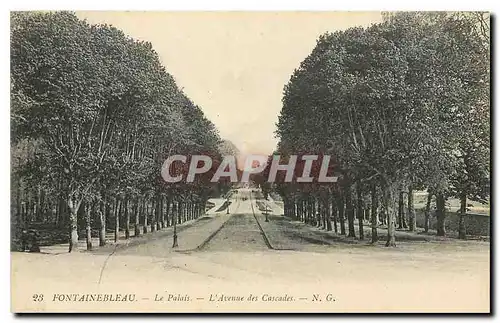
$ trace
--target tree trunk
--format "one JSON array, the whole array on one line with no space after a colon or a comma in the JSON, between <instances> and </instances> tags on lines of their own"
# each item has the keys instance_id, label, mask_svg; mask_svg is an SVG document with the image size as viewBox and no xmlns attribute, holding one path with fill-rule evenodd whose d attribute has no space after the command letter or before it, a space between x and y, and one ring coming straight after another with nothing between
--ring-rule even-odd
<instances>
[{"instance_id":1,"label":"tree trunk","mask_svg":"<svg viewBox=\"0 0 500 323\"><path fill-rule=\"evenodd\" d=\"M339 219L340 229L341 235L346 235L345 220L345 207L344 194L339 194L338 203L338 207Z\"/></svg>"},{"instance_id":2,"label":"tree trunk","mask_svg":"<svg viewBox=\"0 0 500 323\"><path fill-rule=\"evenodd\" d=\"M354 218L354 210L352 202L351 188L347 187L345 191L346 209L348 224L348 236L346 237L356 237L355 233Z\"/></svg>"},{"instance_id":3,"label":"tree trunk","mask_svg":"<svg viewBox=\"0 0 500 323\"><path fill-rule=\"evenodd\" d=\"M300 204L300 200L299 200L296 198L294 198L293 202L295 206L295 214L296 220L301 221Z\"/></svg>"},{"instance_id":4,"label":"tree trunk","mask_svg":"<svg viewBox=\"0 0 500 323\"><path fill-rule=\"evenodd\" d=\"M399 229L403 229L404 225L404 219L403 221L404 215L404 195L403 191L400 191L399 194L398 213L398 227Z\"/></svg>"},{"instance_id":5,"label":"tree trunk","mask_svg":"<svg viewBox=\"0 0 500 323\"><path fill-rule=\"evenodd\" d=\"M26 194L25 199L26 197L25 206L24 204L25 209L23 213L24 215L23 219L24 217L25 226L26 228L29 227L30 221L30 213L31 205L30 201L29 192L26 192Z\"/></svg>"},{"instance_id":6,"label":"tree trunk","mask_svg":"<svg viewBox=\"0 0 500 323\"><path fill-rule=\"evenodd\" d=\"M155 232L157 228L156 227L156 218L155 214L157 211L157 197L156 199L153 195L152 199L151 208L151 219L150 224L151 222L151 229L150 227L151 232Z\"/></svg>"},{"instance_id":7,"label":"tree trunk","mask_svg":"<svg viewBox=\"0 0 500 323\"><path fill-rule=\"evenodd\" d=\"M383 196L384 208L387 215L387 228L388 232L386 244L386 247L395 247L396 245L395 235L396 227L396 209L394 208L395 200L394 195L395 197L395 189L389 185L386 184L383 190Z\"/></svg>"},{"instance_id":8,"label":"tree trunk","mask_svg":"<svg viewBox=\"0 0 500 323\"><path fill-rule=\"evenodd\" d=\"M77 249L78 247L78 213L79 203L74 203L73 198L69 197L67 202L70 213L69 230L70 237L69 242L69 252L73 252L72 251Z\"/></svg>"},{"instance_id":9,"label":"tree trunk","mask_svg":"<svg viewBox=\"0 0 500 323\"><path fill-rule=\"evenodd\" d=\"M303 221L302 204L302 200L299 198L297 201L297 212L298 220L302 222Z\"/></svg>"},{"instance_id":10,"label":"tree trunk","mask_svg":"<svg viewBox=\"0 0 500 323\"><path fill-rule=\"evenodd\" d=\"M166 227L165 221L165 217L164 206L165 208L164 201L164 196L162 195L160 195L160 221L161 227L162 229Z\"/></svg>"},{"instance_id":11,"label":"tree trunk","mask_svg":"<svg viewBox=\"0 0 500 323\"><path fill-rule=\"evenodd\" d=\"M33 199L32 194L33 196L32 190L29 190L28 192L26 204L27 212L27 217L26 217L28 225L33 221Z\"/></svg>"},{"instance_id":12,"label":"tree trunk","mask_svg":"<svg viewBox=\"0 0 500 323\"><path fill-rule=\"evenodd\" d=\"M120 214L121 204L121 199L118 198L116 203L115 212L115 224L114 237L114 241L115 243L118 242L119 238L120 218Z\"/></svg>"},{"instance_id":13,"label":"tree trunk","mask_svg":"<svg viewBox=\"0 0 500 323\"><path fill-rule=\"evenodd\" d=\"M303 221L304 223L308 223L308 201L305 197L302 201L302 205Z\"/></svg>"},{"instance_id":14,"label":"tree trunk","mask_svg":"<svg viewBox=\"0 0 500 323\"><path fill-rule=\"evenodd\" d=\"M129 239L130 237L130 216L128 199L127 195L124 199L124 208L125 226L125 239Z\"/></svg>"},{"instance_id":15,"label":"tree trunk","mask_svg":"<svg viewBox=\"0 0 500 323\"><path fill-rule=\"evenodd\" d=\"M114 201L112 198L111 200L107 199L104 201L106 201L104 206L105 216L104 214L105 223L105 227L111 226L111 220L115 218L113 218L114 210L113 212L115 205L114 206Z\"/></svg>"},{"instance_id":16,"label":"tree trunk","mask_svg":"<svg viewBox=\"0 0 500 323\"><path fill-rule=\"evenodd\" d=\"M105 246L106 244L106 223L104 202L102 201L101 200L99 207L98 215L99 217L99 246Z\"/></svg>"},{"instance_id":17,"label":"tree trunk","mask_svg":"<svg viewBox=\"0 0 500 323\"><path fill-rule=\"evenodd\" d=\"M182 222L182 216L180 216L184 214L184 212L185 206L183 202L179 202L179 213L181 220L180 218L178 224L181 224Z\"/></svg>"},{"instance_id":18,"label":"tree trunk","mask_svg":"<svg viewBox=\"0 0 500 323\"><path fill-rule=\"evenodd\" d=\"M379 217L379 221L383 224L381 225L387 225L387 211L385 210L384 203L382 203L382 207L380 207Z\"/></svg>"},{"instance_id":19,"label":"tree trunk","mask_svg":"<svg viewBox=\"0 0 500 323\"><path fill-rule=\"evenodd\" d=\"M178 220L177 224L182 224L184 220L184 202L180 201L179 200L178 207Z\"/></svg>"},{"instance_id":20,"label":"tree trunk","mask_svg":"<svg viewBox=\"0 0 500 323\"><path fill-rule=\"evenodd\" d=\"M188 222L188 214L189 204L188 202L184 202L183 209L183 214L184 214L183 218L183 222L184 224L187 220Z\"/></svg>"},{"instance_id":21,"label":"tree trunk","mask_svg":"<svg viewBox=\"0 0 500 323\"><path fill-rule=\"evenodd\" d=\"M311 224L312 220L311 222L312 205L311 200L310 198L307 198L305 202L306 203L305 218L306 218L305 223L307 224Z\"/></svg>"},{"instance_id":22,"label":"tree trunk","mask_svg":"<svg viewBox=\"0 0 500 323\"><path fill-rule=\"evenodd\" d=\"M62 197L59 197L58 201L57 210L57 219L56 221L59 228L63 227L65 221L63 220L67 217L63 216L63 213L64 215L67 209L67 204ZM22 216L22 221L23 225L25 225L25 221L24 216ZM22 206L21 208L21 212L23 215L22 211Z\"/></svg>"},{"instance_id":23,"label":"tree trunk","mask_svg":"<svg viewBox=\"0 0 500 323\"><path fill-rule=\"evenodd\" d=\"M163 212L162 209L163 205L162 200L162 196L159 194L157 198L157 209L158 209L156 217L156 224L157 230L161 230L162 228L162 216Z\"/></svg>"},{"instance_id":24,"label":"tree trunk","mask_svg":"<svg viewBox=\"0 0 500 323\"><path fill-rule=\"evenodd\" d=\"M360 186L358 183L357 188L357 208L359 237L360 240L364 240L364 229L363 225L364 213L364 209L362 197L362 191Z\"/></svg>"},{"instance_id":25,"label":"tree trunk","mask_svg":"<svg viewBox=\"0 0 500 323\"><path fill-rule=\"evenodd\" d=\"M416 219L414 207L413 188L412 184L410 184L408 188L408 209L409 227L409 231L413 233L416 229Z\"/></svg>"},{"instance_id":26,"label":"tree trunk","mask_svg":"<svg viewBox=\"0 0 500 323\"><path fill-rule=\"evenodd\" d=\"M177 248L178 246L177 226L179 220L180 210L180 202L174 201L172 206L173 210L172 216L173 220L174 231L173 238L173 243L172 248Z\"/></svg>"},{"instance_id":27,"label":"tree trunk","mask_svg":"<svg viewBox=\"0 0 500 323\"><path fill-rule=\"evenodd\" d=\"M466 234L465 219L467 207L467 196L465 192L462 192L460 199L460 204L459 225L459 239L461 239L465 240L466 238Z\"/></svg>"},{"instance_id":28,"label":"tree trunk","mask_svg":"<svg viewBox=\"0 0 500 323\"><path fill-rule=\"evenodd\" d=\"M305 199L301 198L302 199L299 199L300 216L300 220L304 223L306 223L306 214L305 203Z\"/></svg>"},{"instance_id":29,"label":"tree trunk","mask_svg":"<svg viewBox=\"0 0 500 323\"><path fill-rule=\"evenodd\" d=\"M309 203L307 198L304 198L303 202L302 200L303 214L303 222L307 224L308 222L308 211Z\"/></svg>"},{"instance_id":30,"label":"tree trunk","mask_svg":"<svg viewBox=\"0 0 500 323\"><path fill-rule=\"evenodd\" d=\"M171 226L172 222L171 207L171 201L167 196L166 204L165 219L166 227ZM169 217L170 214L170 219Z\"/></svg>"},{"instance_id":31,"label":"tree trunk","mask_svg":"<svg viewBox=\"0 0 500 323\"><path fill-rule=\"evenodd\" d=\"M16 181L16 218L17 222L18 230L16 230L16 235L18 235L21 230L18 229L23 228L24 228L24 226L22 216L21 192L21 180L19 176Z\"/></svg>"},{"instance_id":32,"label":"tree trunk","mask_svg":"<svg viewBox=\"0 0 500 323\"><path fill-rule=\"evenodd\" d=\"M139 211L140 201L139 197L137 197L134 206L134 236L136 237L140 236L140 224Z\"/></svg>"},{"instance_id":33,"label":"tree trunk","mask_svg":"<svg viewBox=\"0 0 500 323\"><path fill-rule=\"evenodd\" d=\"M147 198L144 198L142 202L142 211L144 218L143 228L143 232L145 235L148 231L148 217L147 202Z\"/></svg>"},{"instance_id":34,"label":"tree trunk","mask_svg":"<svg viewBox=\"0 0 500 323\"><path fill-rule=\"evenodd\" d=\"M308 201L308 223L311 225L315 225L315 206L314 199L310 197Z\"/></svg>"},{"instance_id":35,"label":"tree trunk","mask_svg":"<svg viewBox=\"0 0 500 323\"><path fill-rule=\"evenodd\" d=\"M326 222L324 206L321 199L318 199L317 202L317 210L318 214L317 219L318 223L317 226L324 230L326 229Z\"/></svg>"},{"instance_id":36,"label":"tree trunk","mask_svg":"<svg viewBox=\"0 0 500 323\"><path fill-rule=\"evenodd\" d=\"M436 194L436 207L437 229L437 235L440 236L445 236L445 206L446 200L443 193L442 194L441 192Z\"/></svg>"},{"instance_id":37,"label":"tree trunk","mask_svg":"<svg viewBox=\"0 0 500 323\"><path fill-rule=\"evenodd\" d=\"M42 208L43 200L42 193L42 189L40 185L38 185L36 192L35 211L35 218L37 222L43 221L43 212Z\"/></svg>"},{"instance_id":38,"label":"tree trunk","mask_svg":"<svg viewBox=\"0 0 500 323\"><path fill-rule=\"evenodd\" d=\"M371 243L375 243L378 242L378 234L377 230L378 226L377 211L378 205L377 193L377 189L376 185L373 184L371 188L371 232L372 230L371 237Z\"/></svg>"},{"instance_id":39,"label":"tree trunk","mask_svg":"<svg viewBox=\"0 0 500 323\"><path fill-rule=\"evenodd\" d=\"M326 231L332 231L331 214L331 209L330 211L331 204L328 197L327 196L324 202L325 203L324 205L326 224Z\"/></svg>"},{"instance_id":40,"label":"tree trunk","mask_svg":"<svg viewBox=\"0 0 500 323\"><path fill-rule=\"evenodd\" d=\"M85 216L86 228L86 242L87 250L92 250L92 244L91 225L91 211L93 207L87 204L85 207L85 212L86 218Z\"/></svg>"},{"instance_id":41,"label":"tree trunk","mask_svg":"<svg viewBox=\"0 0 500 323\"><path fill-rule=\"evenodd\" d=\"M325 229L326 227L326 225L323 226L323 210L321 202L321 200L316 200L315 204L317 205L316 218L316 225L318 228Z\"/></svg>"},{"instance_id":42,"label":"tree trunk","mask_svg":"<svg viewBox=\"0 0 500 323\"><path fill-rule=\"evenodd\" d=\"M185 202L182 202L179 204L180 210L179 216L180 214L181 216L179 220L179 223L177 224L181 224L185 222L185 216L186 204Z\"/></svg>"},{"instance_id":43,"label":"tree trunk","mask_svg":"<svg viewBox=\"0 0 500 323\"><path fill-rule=\"evenodd\" d=\"M430 190L428 190L427 200L425 209L424 220L424 229L425 233L428 233L429 229L430 219L430 208L433 194L432 194Z\"/></svg>"},{"instance_id":44,"label":"tree trunk","mask_svg":"<svg viewBox=\"0 0 500 323\"><path fill-rule=\"evenodd\" d=\"M157 194L154 200L154 213L155 219L154 223L155 223L156 230L160 230L161 229L159 223L160 225L160 207L161 209L160 202L160 196L161 195Z\"/></svg>"},{"instance_id":45,"label":"tree trunk","mask_svg":"<svg viewBox=\"0 0 500 323\"><path fill-rule=\"evenodd\" d=\"M334 232L337 233L338 233L337 219L338 219L338 212L337 203L335 197L332 197L331 206L333 220L334 228Z\"/></svg>"}]
</instances>

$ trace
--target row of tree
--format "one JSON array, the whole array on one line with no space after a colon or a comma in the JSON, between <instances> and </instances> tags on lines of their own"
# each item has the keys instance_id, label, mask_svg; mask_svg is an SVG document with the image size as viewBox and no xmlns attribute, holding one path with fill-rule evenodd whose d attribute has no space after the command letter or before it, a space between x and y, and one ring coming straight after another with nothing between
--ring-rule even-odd
<instances>
[{"instance_id":1,"label":"row of tree","mask_svg":"<svg viewBox=\"0 0 500 323\"><path fill-rule=\"evenodd\" d=\"M176 84L173 77L167 72L150 43L132 39L119 30L109 25L92 25L68 12L13 12L11 16L11 189L14 238L19 231L37 223L52 223L61 228L69 228L69 251L76 249L80 228L86 228L87 244L91 249L92 226L98 231L101 245L105 244L106 224L114 227L116 241L122 228L130 238L130 220L134 219L135 235L141 234L139 227L153 230L198 216L203 213L209 196L227 188L211 184L199 176L194 183L166 184L161 177L161 165L172 153L185 155L208 154L215 158L220 157L221 140L214 126Z\"/></svg>"},{"instance_id":2,"label":"row of tree","mask_svg":"<svg viewBox=\"0 0 500 323\"><path fill-rule=\"evenodd\" d=\"M284 91L283 104L276 132L280 140L277 153L283 156L300 153L334 155L335 172L340 179L336 184L326 185L319 183L280 183L275 185L285 204L285 213L316 224L322 221L325 228L331 230L330 216L340 220L341 233L345 235L344 216L348 221L347 236L355 237L354 222L357 213L360 228L359 235L363 239L363 219L368 213L372 224L372 242L378 241L377 226L379 222L387 223L387 246L395 246L395 231L398 218L400 227L404 227L404 194L407 194L408 228L412 231L416 229L413 191L426 189L429 193L426 211L426 230L428 226L430 202L433 195L436 201L437 235L446 235L444 226L446 202L449 197L457 197L461 200L459 230L460 239L466 236L464 218L467 211L467 199L484 202L490 194L490 92L489 15L481 13L400 13L384 14L383 22L364 28L359 27L321 35L313 51L294 72ZM319 203L321 212L313 211Z\"/></svg>"}]
</instances>

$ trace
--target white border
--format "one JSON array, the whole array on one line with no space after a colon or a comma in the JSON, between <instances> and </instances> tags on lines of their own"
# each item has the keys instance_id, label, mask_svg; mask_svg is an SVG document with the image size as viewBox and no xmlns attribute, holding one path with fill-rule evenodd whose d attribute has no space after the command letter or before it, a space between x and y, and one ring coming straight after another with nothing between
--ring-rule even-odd
<instances>
[{"instance_id":1,"label":"white border","mask_svg":"<svg viewBox=\"0 0 500 323\"><path fill-rule=\"evenodd\" d=\"M304 10L308 11L323 10L375 11L388 10L478 10L487 11L493 9L493 2L484 0L472 1L435 1L431 0L409 1L395 1L385 0L371 1L367 0L361 1L343 1L343 2L323 0L287 0L283 1L259 0L244 1L228 0L205 0L157 1L148 0L142 1L120 1L115 2L98 0L78 1L48 0L42 2L22 0L11 3L10 10L34 10L38 9L49 10L77 10L123 10L225 10L281 10Z\"/></svg>"},{"instance_id":2,"label":"white border","mask_svg":"<svg viewBox=\"0 0 500 323\"><path fill-rule=\"evenodd\" d=\"M225 0L181 0L174 2L152 1L148 0L132 1L128 0L116 2L97 0L78 1L48 0L42 2L35 1L20 0L7 3L2 2L1 6L5 8L0 16L1 30L2 57L9 57L9 16L8 11L15 10L146 10L173 10L177 11L196 10L237 11L243 10L262 11L286 10L317 11L341 10L348 11L429 10L478 10L495 12L498 6L498 2L484 0L464 1L443 1L423 0L407 2L397 1L344 1L340 4L336 1L306 0L291 0L281 1L259 0L247 1ZM2 106L0 120L0 142L2 151L1 160L2 181L0 187L0 204L4 223L0 227L2 231L1 235L5 243L2 248L4 252L4 262L1 268L4 282L0 300L2 307L1 322L10 322L16 319L10 312L10 255L9 251L10 217L9 179L10 175L9 112L9 60L5 59L1 67ZM167 319L171 322L182 321L186 318L180 317L163 317L151 318L158 321ZM123 321L124 317L111 317L103 318L95 317L94 321L103 322L108 319ZM498 189L492 198L492 205L500 199ZM426 321L437 319L429 317L415 319L408 317L405 319ZM496 126L500 125L500 116L498 112L494 114ZM345 320L345 317L322 317L328 320ZM500 220L496 219L494 232L498 234ZM274 317L273 320L290 320L291 317ZM494 76L494 90L498 90L498 79ZM203 317L204 320L220 320L220 317ZM310 318L302 317L293 321L299 321L308 322ZM496 161L499 160L498 147L494 147ZM29 322L41 317L29 317L22 320ZM74 317L63 317L61 321L71 321ZM271 318L258 317L259 321L267 321ZM498 41L498 35L494 32L494 42ZM130 319L138 321L144 318L131 317ZM498 311L498 298L496 298L495 307ZM239 317L244 322L252 319ZM53 317L40 318L53 321ZM386 320L388 317L380 317L379 320ZM468 316L466 320L475 320ZM231 316L226 319L233 320ZM497 139L494 135L493 142Z\"/></svg>"}]
</instances>

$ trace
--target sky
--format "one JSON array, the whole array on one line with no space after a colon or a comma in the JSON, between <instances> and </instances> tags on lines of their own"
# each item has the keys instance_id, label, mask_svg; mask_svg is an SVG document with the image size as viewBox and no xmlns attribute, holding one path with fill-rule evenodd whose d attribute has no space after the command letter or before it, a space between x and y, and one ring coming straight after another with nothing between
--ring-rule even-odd
<instances>
[{"instance_id":1,"label":"sky","mask_svg":"<svg viewBox=\"0 0 500 323\"><path fill-rule=\"evenodd\" d=\"M153 12L79 11L76 15L93 23L105 23L113 25L134 38L151 42L168 72L173 75L179 87L199 106L218 129L222 138L232 141L243 155L272 153L278 141L274 133L282 105L281 101L284 87L294 70L311 52L320 34L357 26L366 26L381 21L380 12Z\"/></svg>"}]
</instances>

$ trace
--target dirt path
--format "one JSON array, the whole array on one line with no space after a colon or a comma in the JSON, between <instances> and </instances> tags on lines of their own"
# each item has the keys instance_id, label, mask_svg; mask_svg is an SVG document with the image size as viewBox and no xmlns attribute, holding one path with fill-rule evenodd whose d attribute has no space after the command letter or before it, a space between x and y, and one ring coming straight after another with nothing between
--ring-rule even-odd
<instances>
[{"instance_id":1,"label":"dirt path","mask_svg":"<svg viewBox=\"0 0 500 323\"><path fill-rule=\"evenodd\" d=\"M133 253L117 253L107 265L100 282L99 278L106 256L87 253L57 255L12 253L12 283L17 299L24 300L28 306L77 310L93 304L77 303L51 303L38 304L30 302L32 294L43 292L49 297L54 293L69 293L91 291L119 293L134 292L139 297L154 297L155 293L167 291L171 293L188 293L194 297L207 297L212 293L232 293L244 295L251 293L291 294L295 297L311 297L310 293L332 293L336 298L336 303L313 303L309 300L284 304L272 303L267 305L262 303L224 304L235 310L254 310L261 309L294 311L306 308L332 312L355 311L416 311L431 312L454 311L488 311L490 292L489 267L489 248L487 244L475 244L460 245L456 243L442 244L432 243L402 244L397 248L387 248L376 246L354 246L343 244L328 248L323 252L281 251L271 250L234 251L218 250L184 253L160 254L161 246L148 255ZM206 301L162 304L145 301L140 307L127 304L106 304L105 310L119 309L127 311L138 309L170 312L174 311L216 308Z\"/></svg>"},{"instance_id":2,"label":"dirt path","mask_svg":"<svg viewBox=\"0 0 500 323\"><path fill-rule=\"evenodd\" d=\"M264 251L268 249L263 236L252 214L235 214L226 222L224 226L202 250L205 251Z\"/></svg>"},{"instance_id":3,"label":"dirt path","mask_svg":"<svg viewBox=\"0 0 500 323\"><path fill-rule=\"evenodd\" d=\"M36 309L39 305L54 309L79 310L96 304L74 303L50 303L36 304L30 301L33 294L43 292L51 298L52 293L93 291L119 293L136 293L138 298L151 298L157 293L188 294L203 300L187 302L158 303L146 301L140 306L125 304L106 304L106 310L132 311L136 309L166 312L218 309L206 300L211 294L232 293L239 295L258 294L291 295L297 299L289 303L225 303L223 308L229 311L302 311L306 309L331 312L367 312L376 311L397 312L488 311L490 295L490 246L489 242L448 240L440 241L400 241L397 248L384 248L383 244L371 245L367 242L338 240L330 233L292 221L280 216L271 215L269 223L264 221L265 217L256 211L256 215L271 243L276 247L289 248L294 250L269 250L252 213L252 205L246 192L236 196L229 215L224 214L208 219L200 219L179 231L179 245L197 244L210 235L211 231L223 226L201 250L189 252L174 252L171 248L171 229L144 237L144 242L127 246L112 255L84 252L73 254L44 254L12 253L12 283L17 298ZM337 300L333 303L315 303L311 301L311 293L330 294Z\"/></svg>"}]
</instances>

